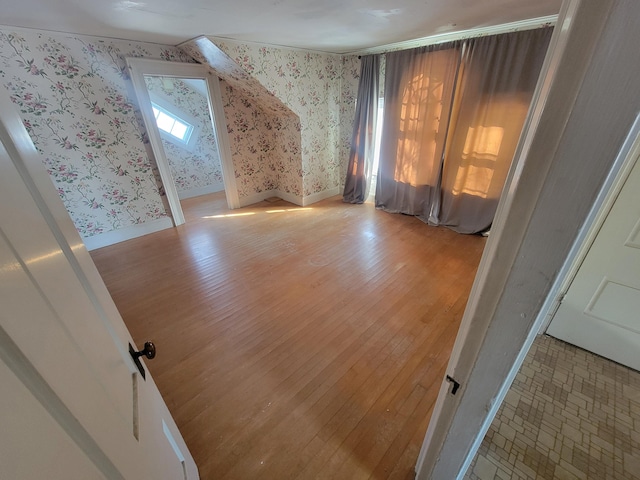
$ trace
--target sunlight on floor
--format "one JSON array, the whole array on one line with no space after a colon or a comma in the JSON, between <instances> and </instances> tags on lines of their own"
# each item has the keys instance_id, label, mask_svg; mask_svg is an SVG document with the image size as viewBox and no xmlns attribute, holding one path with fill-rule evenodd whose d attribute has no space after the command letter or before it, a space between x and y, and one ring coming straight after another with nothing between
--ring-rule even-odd
<instances>
[{"instance_id":1,"label":"sunlight on floor","mask_svg":"<svg viewBox=\"0 0 640 480\"><path fill-rule=\"evenodd\" d=\"M265 212L269 214L274 213L288 212L303 211L309 211L314 209L310 207L301 208L303 207L299 208L289 208L287 209L269 210Z\"/></svg>"},{"instance_id":2,"label":"sunlight on floor","mask_svg":"<svg viewBox=\"0 0 640 480\"><path fill-rule=\"evenodd\" d=\"M246 212L244 213L229 214L225 214L210 216L204 216L200 218L207 219L221 218L234 217L249 216L257 214L254 212Z\"/></svg>"},{"instance_id":3,"label":"sunlight on floor","mask_svg":"<svg viewBox=\"0 0 640 480\"><path fill-rule=\"evenodd\" d=\"M298 208L292 208L272 210L267 210L263 212L245 212L239 213L223 214L211 216L204 216L200 218L207 219L211 219L226 218L235 217L248 216L255 215L259 213L264 213L268 214L288 212L310 211L314 209L311 207L302 207Z\"/></svg>"}]
</instances>

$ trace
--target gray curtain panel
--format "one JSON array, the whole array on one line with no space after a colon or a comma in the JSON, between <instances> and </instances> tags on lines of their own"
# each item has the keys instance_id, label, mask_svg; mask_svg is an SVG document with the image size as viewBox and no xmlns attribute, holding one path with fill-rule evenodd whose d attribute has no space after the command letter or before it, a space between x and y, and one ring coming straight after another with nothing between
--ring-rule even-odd
<instances>
[{"instance_id":1,"label":"gray curtain panel","mask_svg":"<svg viewBox=\"0 0 640 480\"><path fill-rule=\"evenodd\" d=\"M379 55L370 55L361 58L361 68L357 98L355 119L351 147L343 196L343 201L356 204L364 202L368 197L373 161L379 92L379 72L380 68Z\"/></svg>"},{"instance_id":2,"label":"gray curtain panel","mask_svg":"<svg viewBox=\"0 0 640 480\"><path fill-rule=\"evenodd\" d=\"M389 212L410 214L434 225L443 225L461 233L475 233L485 231L491 225L545 56L552 31L551 27L486 37L386 54L385 103L375 206Z\"/></svg>"},{"instance_id":3,"label":"gray curtain panel","mask_svg":"<svg viewBox=\"0 0 640 480\"><path fill-rule=\"evenodd\" d=\"M528 110L552 33L552 28L539 29L471 39L467 41L455 90L455 102L451 117L441 185L442 204L438 223L461 233L477 233L488 229L492 223Z\"/></svg>"},{"instance_id":4,"label":"gray curtain panel","mask_svg":"<svg viewBox=\"0 0 640 480\"><path fill-rule=\"evenodd\" d=\"M424 221L428 220L432 207L439 201L439 182L456 76L461 57L461 42L388 53L386 57L384 100L384 114L376 192L376 207L392 213L402 213L420 216Z\"/></svg>"}]
</instances>

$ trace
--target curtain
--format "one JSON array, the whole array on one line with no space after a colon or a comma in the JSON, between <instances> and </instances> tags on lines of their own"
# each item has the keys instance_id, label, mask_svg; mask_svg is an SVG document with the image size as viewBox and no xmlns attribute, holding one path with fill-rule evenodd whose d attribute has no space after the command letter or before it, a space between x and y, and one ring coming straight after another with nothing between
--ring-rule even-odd
<instances>
[{"instance_id":1,"label":"curtain","mask_svg":"<svg viewBox=\"0 0 640 480\"><path fill-rule=\"evenodd\" d=\"M481 232L490 228L530 104L552 32L552 28L539 29L471 39L466 44L455 93L455 104L452 112L442 177L442 205L438 223L461 233L472 233Z\"/></svg>"},{"instance_id":2,"label":"curtain","mask_svg":"<svg viewBox=\"0 0 640 480\"><path fill-rule=\"evenodd\" d=\"M369 55L361 58L361 68L357 98L355 120L351 148L343 197L343 202L354 203L362 203L367 199L372 171L378 103L379 91L379 75L380 63L378 55Z\"/></svg>"},{"instance_id":3,"label":"curtain","mask_svg":"<svg viewBox=\"0 0 640 480\"><path fill-rule=\"evenodd\" d=\"M439 201L439 181L456 75L461 56L461 43L455 42L441 45L388 53L386 57L386 67L384 97L384 119L381 138L379 166L376 189L376 207L389 212L416 215L427 220L433 205Z\"/></svg>"}]
</instances>

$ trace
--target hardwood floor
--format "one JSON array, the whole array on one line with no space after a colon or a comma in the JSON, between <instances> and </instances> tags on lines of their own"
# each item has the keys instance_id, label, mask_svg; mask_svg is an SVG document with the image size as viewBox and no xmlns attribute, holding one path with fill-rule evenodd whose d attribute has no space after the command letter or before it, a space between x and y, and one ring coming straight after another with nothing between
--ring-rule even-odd
<instances>
[{"instance_id":1,"label":"hardwood floor","mask_svg":"<svg viewBox=\"0 0 640 480\"><path fill-rule=\"evenodd\" d=\"M461 235L444 228L430 227L412 217L376 211L372 205L347 205L337 196L303 209L278 199L229 212L223 193L183 201L187 224L91 252L93 258L138 346L151 339L157 344L157 358L146 362L198 465L202 479L354 479L413 478L413 471L485 241L482 237Z\"/></svg>"}]
</instances>

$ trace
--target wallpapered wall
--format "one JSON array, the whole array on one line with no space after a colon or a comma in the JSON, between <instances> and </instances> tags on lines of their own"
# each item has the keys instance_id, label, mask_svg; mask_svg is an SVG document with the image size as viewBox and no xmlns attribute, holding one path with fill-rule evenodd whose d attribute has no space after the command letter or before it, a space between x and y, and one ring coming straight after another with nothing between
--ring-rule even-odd
<instances>
[{"instance_id":1,"label":"wallpapered wall","mask_svg":"<svg viewBox=\"0 0 640 480\"><path fill-rule=\"evenodd\" d=\"M163 147L179 194L183 197L194 189L198 192L205 190L213 192L224 189L221 164L217 144L212 126L207 97L203 94L182 80L177 78L154 76L146 75L145 80L148 91L174 106L181 111L191 116L194 121L194 132L197 136L191 148L187 148L162 138Z\"/></svg>"},{"instance_id":2,"label":"wallpapered wall","mask_svg":"<svg viewBox=\"0 0 640 480\"><path fill-rule=\"evenodd\" d=\"M221 93L225 112L238 193L240 199L249 198L264 192L278 191L302 198L302 181L300 155L300 127L297 117L283 113L279 114L263 109L255 98L249 97L243 89L235 88L228 83L221 81Z\"/></svg>"},{"instance_id":3,"label":"wallpapered wall","mask_svg":"<svg viewBox=\"0 0 640 480\"><path fill-rule=\"evenodd\" d=\"M307 196L337 187L341 185L347 162L354 115L359 72L359 61L357 57L317 53L253 44L245 44L211 38L215 44L249 74L260 81L265 88L277 97L300 118L302 165L298 172L302 179L302 196Z\"/></svg>"},{"instance_id":4,"label":"wallpapered wall","mask_svg":"<svg viewBox=\"0 0 640 480\"><path fill-rule=\"evenodd\" d=\"M16 105L52 179L80 234L84 238L162 219L168 216L161 187L144 128L133 101L124 60L128 56L187 62L194 60L176 47L108 39L0 27L0 81ZM277 188L286 193L303 197L339 186L343 179L348 157L359 71L358 57L316 54L285 49L227 43L225 47L235 60L276 94L299 116L268 116L253 106L243 93L221 81L221 86L239 196L243 197ZM294 135L302 130L302 140Z\"/></svg>"},{"instance_id":5,"label":"wallpapered wall","mask_svg":"<svg viewBox=\"0 0 640 480\"><path fill-rule=\"evenodd\" d=\"M128 94L124 56L159 58L182 62L190 60L176 48L122 41L94 39L21 30L17 32L1 28L0 33L0 80L19 110L25 125L59 193L79 232L84 238L167 216L156 175L143 140L144 130Z\"/></svg>"},{"instance_id":6,"label":"wallpapered wall","mask_svg":"<svg viewBox=\"0 0 640 480\"><path fill-rule=\"evenodd\" d=\"M298 204L302 202L303 181L302 180L301 129L299 117L263 86L260 82L245 71L226 54L208 39L204 37L199 37L180 46L186 52L197 61L206 65L225 82L223 97L227 114L227 130L231 138L233 163L237 166L236 174L241 204L246 204L257 201L267 196L279 195Z\"/></svg>"}]
</instances>

